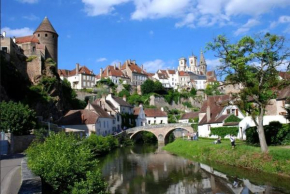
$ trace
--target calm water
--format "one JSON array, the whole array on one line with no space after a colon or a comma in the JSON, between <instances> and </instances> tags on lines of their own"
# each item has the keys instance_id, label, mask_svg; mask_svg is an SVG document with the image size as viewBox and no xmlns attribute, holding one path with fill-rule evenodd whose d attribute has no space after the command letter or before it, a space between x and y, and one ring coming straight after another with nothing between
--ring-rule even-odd
<instances>
[{"instance_id":1,"label":"calm water","mask_svg":"<svg viewBox=\"0 0 290 194\"><path fill-rule=\"evenodd\" d=\"M136 146L131 148L123 148L116 150L105 157L100 159L100 163L102 167L102 173L109 186L109 191L113 194L169 194L213 193L236 193L247 194L258 193L275 194L290 193L290 179L286 179L281 177L254 172L248 170L213 164L207 165L196 162L170 154L160 148L152 146Z\"/></svg>"}]
</instances>

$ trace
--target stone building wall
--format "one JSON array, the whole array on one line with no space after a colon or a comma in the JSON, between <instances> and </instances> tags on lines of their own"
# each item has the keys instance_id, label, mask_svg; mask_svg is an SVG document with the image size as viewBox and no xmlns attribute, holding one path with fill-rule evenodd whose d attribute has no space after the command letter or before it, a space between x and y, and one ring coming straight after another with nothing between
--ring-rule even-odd
<instances>
[{"instance_id":1,"label":"stone building wall","mask_svg":"<svg viewBox=\"0 0 290 194\"><path fill-rule=\"evenodd\" d=\"M33 83L34 81L35 76L40 75L41 75L42 67L42 61L40 56L35 56L37 57L30 62L27 62L27 73L29 78Z\"/></svg>"}]
</instances>

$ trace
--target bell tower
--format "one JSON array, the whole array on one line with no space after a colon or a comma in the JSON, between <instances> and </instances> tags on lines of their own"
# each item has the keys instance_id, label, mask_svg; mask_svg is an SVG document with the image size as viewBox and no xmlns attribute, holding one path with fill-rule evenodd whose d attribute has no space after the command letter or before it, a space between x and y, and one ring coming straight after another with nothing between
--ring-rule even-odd
<instances>
[{"instance_id":1,"label":"bell tower","mask_svg":"<svg viewBox=\"0 0 290 194\"><path fill-rule=\"evenodd\" d=\"M204 75L206 75L207 69L206 60L205 62L204 56L202 51L201 49L200 58L199 64L200 72Z\"/></svg>"}]
</instances>

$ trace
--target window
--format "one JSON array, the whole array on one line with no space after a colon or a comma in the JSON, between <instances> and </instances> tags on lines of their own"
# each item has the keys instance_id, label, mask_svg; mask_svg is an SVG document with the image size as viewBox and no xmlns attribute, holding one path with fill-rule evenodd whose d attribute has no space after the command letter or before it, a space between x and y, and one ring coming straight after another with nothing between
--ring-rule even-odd
<instances>
[{"instance_id":1,"label":"window","mask_svg":"<svg viewBox=\"0 0 290 194\"><path fill-rule=\"evenodd\" d=\"M38 37L40 37L40 34L38 34Z\"/></svg>"},{"instance_id":2,"label":"window","mask_svg":"<svg viewBox=\"0 0 290 194\"><path fill-rule=\"evenodd\" d=\"M117 115L117 119L118 123L120 119L119 116L120 115Z\"/></svg>"},{"instance_id":3,"label":"window","mask_svg":"<svg viewBox=\"0 0 290 194\"><path fill-rule=\"evenodd\" d=\"M148 123L149 124L152 122L149 120Z\"/></svg>"},{"instance_id":4,"label":"window","mask_svg":"<svg viewBox=\"0 0 290 194\"><path fill-rule=\"evenodd\" d=\"M113 121L113 124L115 124L115 118Z\"/></svg>"},{"instance_id":5,"label":"window","mask_svg":"<svg viewBox=\"0 0 290 194\"><path fill-rule=\"evenodd\" d=\"M156 120L154 120L154 124L156 124Z\"/></svg>"},{"instance_id":6,"label":"window","mask_svg":"<svg viewBox=\"0 0 290 194\"><path fill-rule=\"evenodd\" d=\"M45 34L45 37L47 37L47 34Z\"/></svg>"},{"instance_id":7,"label":"window","mask_svg":"<svg viewBox=\"0 0 290 194\"><path fill-rule=\"evenodd\" d=\"M227 114L230 114L230 109L227 109Z\"/></svg>"},{"instance_id":8,"label":"window","mask_svg":"<svg viewBox=\"0 0 290 194\"><path fill-rule=\"evenodd\" d=\"M160 123L161 125L163 122L163 120L161 120Z\"/></svg>"}]
</instances>

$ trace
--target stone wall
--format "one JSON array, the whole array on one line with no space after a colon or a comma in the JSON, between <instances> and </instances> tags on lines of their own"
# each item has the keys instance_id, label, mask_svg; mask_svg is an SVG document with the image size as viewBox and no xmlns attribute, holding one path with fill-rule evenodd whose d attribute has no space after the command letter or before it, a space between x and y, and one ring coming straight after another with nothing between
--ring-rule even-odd
<instances>
[{"instance_id":1,"label":"stone wall","mask_svg":"<svg viewBox=\"0 0 290 194\"><path fill-rule=\"evenodd\" d=\"M37 57L30 62L27 62L27 73L29 78L33 83L34 81L34 77L38 75L41 75L42 67L41 56L34 56Z\"/></svg>"}]
</instances>

